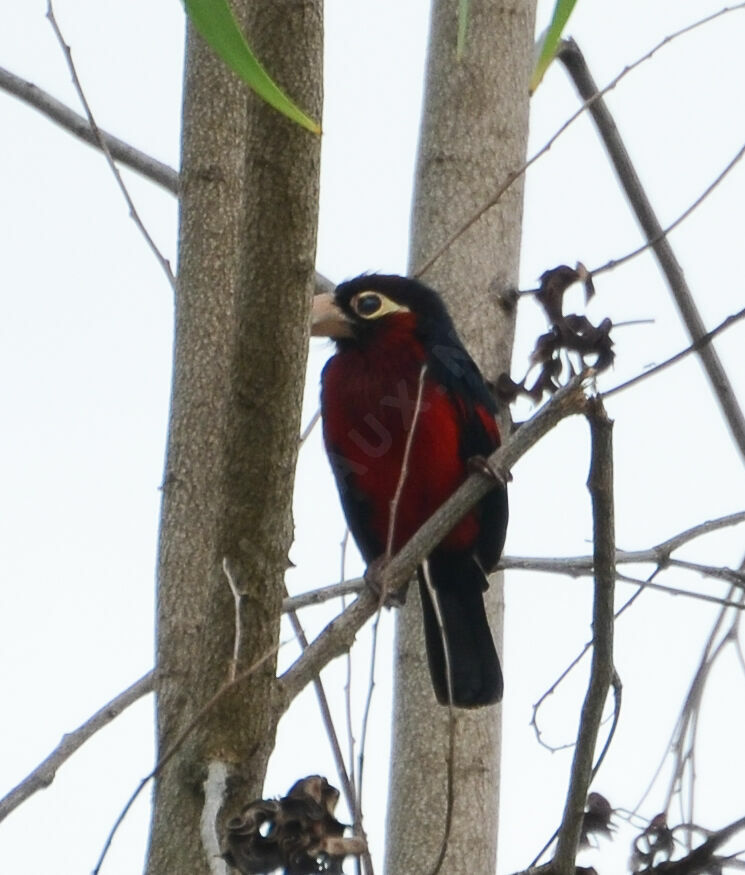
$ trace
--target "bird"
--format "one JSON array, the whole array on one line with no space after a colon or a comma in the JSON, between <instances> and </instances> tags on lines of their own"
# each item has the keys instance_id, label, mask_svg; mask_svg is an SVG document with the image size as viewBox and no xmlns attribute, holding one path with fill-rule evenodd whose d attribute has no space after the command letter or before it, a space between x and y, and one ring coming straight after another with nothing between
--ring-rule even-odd
<instances>
[{"instance_id":1,"label":"bird","mask_svg":"<svg viewBox=\"0 0 745 875\"><path fill-rule=\"evenodd\" d=\"M313 298L311 335L332 338L336 347L321 375L321 407L324 441L348 526L369 569L373 563L398 551L469 475L474 461L482 461L501 444L496 402L478 368L458 336L451 317L439 293L417 280L397 275L363 274ZM503 699L503 675L484 606L487 576L501 557L507 528L508 508L506 485L497 477L494 488L444 537L417 569L423 614L425 644L434 694L439 703L468 708L490 705Z\"/></svg>"}]
</instances>

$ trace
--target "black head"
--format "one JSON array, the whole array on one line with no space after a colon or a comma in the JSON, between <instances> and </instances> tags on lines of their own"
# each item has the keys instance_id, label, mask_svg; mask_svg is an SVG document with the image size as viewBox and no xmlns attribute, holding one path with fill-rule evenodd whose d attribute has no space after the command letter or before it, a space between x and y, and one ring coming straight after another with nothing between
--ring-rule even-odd
<instances>
[{"instance_id":1,"label":"black head","mask_svg":"<svg viewBox=\"0 0 745 875\"><path fill-rule=\"evenodd\" d=\"M456 336L452 320L438 293L416 280L396 275L365 274L338 285L333 295L320 295L314 299L312 335L332 336L339 341L361 341L390 324L390 320L404 321L422 342L429 343L443 342Z\"/></svg>"},{"instance_id":2,"label":"black head","mask_svg":"<svg viewBox=\"0 0 745 875\"><path fill-rule=\"evenodd\" d=\"M426 351L431 377L444 386L469 396L493 412L496 407L479 371L458 337L451 318L439 294L419 281L395 275L365 274L338 285L334 293L318 295L314 298L312 335L334 337L340 349L359 344L374 343L381 331L394 327L404 343L410 334Z\"/></svg>"}]
</instances>

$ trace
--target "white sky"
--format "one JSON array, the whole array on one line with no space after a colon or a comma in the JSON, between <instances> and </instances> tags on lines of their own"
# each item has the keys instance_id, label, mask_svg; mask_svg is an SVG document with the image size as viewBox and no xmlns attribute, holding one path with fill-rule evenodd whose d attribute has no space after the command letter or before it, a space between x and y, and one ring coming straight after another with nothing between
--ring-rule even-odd
<instances>
[{"instance_id":1,"label":"white sky","mask_svg":"<svg viewBox=\"0 0 745 875\"><path fill-rule=\"evenodd\" d=\"M152 666L153 577L169 386L172 303L163 275L133 225L103 159L12 97L0 92L0 380L3 417L0 444L0 795L22 778L69 730ZM428 4L422 0L327 0L327 82L318 268L335 281L368 270L404 271ZM645 548L687 527L745 507L744 469L697 363L689 360L609 402L616 425L617 540L623 549ZM745 11L736 11L675 42L629 76L608 99L663 225L687 207L735 154L745 138L743 103ZM554 828L561 812L570 753L549 754L537 745L529 723L534 703L589 637L590 585L568 579L513 573L507 579L505 755L499 872L525 867ZM100 125L172 165L178 164L183 15L178 2L59 0L54 7ZM52 788L37 795L0 825L0 868L15 875L89 872L124 801L152 764L152 701L146 699L97 736L60 771ZM648 592L617 626L617 666L624 682L624 707L617 737L595 785L617 807L633 807L660 757L716 609L702 602ZM542 271L561 262L597 266L638 246L641 238L589 122L582 118L528 173L521 284L531 288ZM588 552L591 532L585 482L588 462L586 428L580 422L564 424L515 469L507 553L549 556ZM708 327L743 306L742 243L745 226L745 169L740 166L671 238ZM616 331L617 364L601 385L608 387L687 345L686 336L651 256L645 255L598 280L590 318L655 319L655 324ZM730 650L710 681L701 725L697 819L714 829L743 814L745 681ZM723 5L705 0L611 4L582 0L568 28L583 48L597 82L604 84L661 38ZM298 468L294 591L338 580L342 518L316 433L304 450ZM12 0L0 6L0 64L78 106L41 0ZM283 721L266 788L267 795L283 794L296 777L317 771L336 778L310 692ZM367 773L366 823L377 861L381 853L390 687L390 615L383 618ZM532 102L531 154L577 108L573 87L559 67L552 68ZM176 207L173 197L126 173L132 196L154 237L175 265ZM110 875L140 871L147 833L147 792L121 829L103 871ZM584 688L582 671L543 710L541 724L550 742L571 740ZM744 552L741 528L696 542L681 555L713 565L737 566ZM745 404L745 326L739 325L716 343L730 377ZM530 301L521 308L513 371L520 376L535 336L545 329L542 317ZM316 409L318 373L330 347L315 342L311 350L305 419ZM670 571L662 582L722 594L716 582ZM621 839L599 864L601 874L619 870L629 851ZM355 690L361 698L366 689L366 633L360 635ZM338 703L346 668L341 660L327 672L330 692ZM642 812L653 816L664 798L666 777ZM311 633L321 627L325 614L318 610L305 617ZM546 25L551 3L539 3L539 29ZM632 591L619 583L619 599Z\"/></svg>"}]
</instances>

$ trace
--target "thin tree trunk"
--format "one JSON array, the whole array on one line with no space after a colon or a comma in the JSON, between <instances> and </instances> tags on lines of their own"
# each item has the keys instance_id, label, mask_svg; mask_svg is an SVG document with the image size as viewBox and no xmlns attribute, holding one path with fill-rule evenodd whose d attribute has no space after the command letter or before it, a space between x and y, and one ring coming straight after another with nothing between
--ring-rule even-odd
<instances>
[{"instance_id":1,"label":"thin tree trunk","mask_svg":"<svg viewBox=\"0 0 745 875\"><path fill-rule=\"evenodd\" d=\"M161 757L199 709L226 681L236 638L234 600L221 566L227 557L241 593L238 673L268 654L261 667L216 706L157 778L148 869L149 875L186 875L226 870L220 858L223 823L240 805L261 794L266 764L274 743L276 719L271 707L283 582L292 535L291 502L307 344L309 300L313 289L320 141L260 102L190 29L187 40L182 153L182 189L173 389L163 502L158 587L158 743ZM307 112L321 116L322 2L241 0L232 4L251 44L275 79Z\"/></svg>"},{"instance_id":2,"label":"thin tree trunk","mask_svg":"<svg viewBox=\"0 0 745 875\"><path fill-rule=\"evenodd\" d=\"M457 5L449 0L434 0L424 108L412 222L411 271L415 272L463 222L469 218L510 171L520 166L525 156L528 126L528 83L533 59L534 0L486 0L472 4L464 58L456 61ZM407 604L398 617L391 781L387 837L386 875L415 875L432 871L445 835L447 794L448 710L435 703L426 664L418 598L413 586ZM452 312L460 334L486 376L492 380L509 367L515 315L505 305L501 293L517 284L522 208L522 185L517 183L422 276L426 282L442 292ZM495 871L501 731L499 705L472 711L457 711L453 822L441 871L452 875ZM501 576L493 576L487 600L498 649L502 654L503 593ZM507 692L516 681L508 660L504 660Z\"/></svg>"}]
</instances>

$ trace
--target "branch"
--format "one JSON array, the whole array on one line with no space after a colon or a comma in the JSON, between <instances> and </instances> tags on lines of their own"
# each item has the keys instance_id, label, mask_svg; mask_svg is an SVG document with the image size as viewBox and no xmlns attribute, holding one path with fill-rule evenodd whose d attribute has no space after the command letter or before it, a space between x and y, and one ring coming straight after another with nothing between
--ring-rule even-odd
<instances>
[{"instance_id":1,"label":"branch","mask_svg":"<svg viewBox=\"0 0 745 875\"><path fill-rule=\"evenodd\" d=\"M745 153L744 146L727 168L697 201L667 229L663 230L636 172L613 119L601 96L578 46L573 40L564 40L558 54L582 99L589 104L589 110L622 186L647 240L647 245L638 251L651 246L665 277L692 340L697 343L707 332L684 275L666 235L692 211ZM708 344L700 348L700 358L741 455L745 456L745 419L725 370L714 348ZM623 259L607 265L603 269L620 264Z\"/></svg>"},{"instance_id":2,"label":"branch","mask_svg":"<svg viewBox=\"0 0 745 875\"><path fill-rule=\"evenodd\" d=\"M576 112L562 125L548 141L521 166L507 176L500 186L495 190L487 201L477 210L454 232L444 242L422 265L418 266L413 276L418 277L425 273L439 258L491 208L496 205L503 195L527 170L539 158L548 151L556 141L585 110L589 108L605 94L614 89L625 76L648 60L662 48L677 38L727 13L745 8L745 3L740 3L734 6L722 9L682 28L678 31L665 37L642 56L626 67L606 86L599 92L595 87L594 92Z\"/></svg>"},{"instance_id":3,"label":"branch","mask_svg":"<svg viewBox=\"0 0 745 875\"><path fill-rule=\"evenodd\" d=\"M615 565L624 564L654 563L660 566L676 565L706 575L745 585L745 574L729 568L718 568L670 559L670 554L692 540L714 531L745 522L745 510L698 524L654 546L638 551L616 550ZM575 578L593 574L593 556L550 557L503 556L496 570L517 570L564 574ZM333 598L359 593L365 586L364 577L358 577L285 598L282 607L283 613L323 603ZM667 587L624 577L618 573L617 579L667 591L673 591ZM675 594L683 594L695 597L705 597L700 594L674 590Z\"/></svg>"},{"instance_id":4,"label":"branch","mask_svg":"<svg viewBox=\"0 0 745 875\"><path fill-rule=\"evenodd\" d=\"M277 690L279 711L285 711L292 700L325 665L351 647L357 631L377 610L380 598L367 586L352 604L328 625L293 665L278 680ZM385 592L393 592L409 580L418 565L466 513L495 485L491 477L477 473L470 476L443 505L381 570L379 580ZM564 417L584 411L587 401L582 387L589 374L584 373L576 377L515 432L507 443L489 457L489 467L506 482L511 467Z\"/></svg>"},{"instance_id":5,"label":"branch","mask_svg":"<svg viewBox=\"0 0 745 875\"><path fill-rule=\"evenodd\" d=\"M104 144L112 158L174 195L179 195L179 172L171 167L97 126L95 131L88 120L39 87L0 66L0 88L38 111L65 130L87 144L102 152ZM316 271L315 280L315 295L334 291L335 283Z\"/></svg>"},{"instance_id":6,"label":"branch","mask_svg":"<svg viewBox=\"0 0 745 875\"><path fill-rule=\"evenodd\" d=\"M365 872L373 875L372 861L367 845L367 838L362 825L361 797L357 796L353 783L347 770L325 690L319 673L313 680L315 690L322 718L331 747L339 778L342 785L346 803L354 822L354 834L361 837L365 843L365 850L361 853L365 863ZM308 641L301 623L295 611L288 611L292 628L303 651L308 647Z\"/></svg>"},{"instance_id":7,"label":"branch","mask_svg":"<svg viewBox=\"0 0 745 875\"><path fill-rule=\"evenodd\" d=\"M153 691L155 675L155 671L151 670L141 678L105 705L75 730L64 735L58 746L20 783L4 797L0 801L0 822L36 792L51 785L59 768L90 738L97 732L112 721L127 708L144 696Z\"/></svg>"},{"instance_id":8,"label":"branch","mask_svg":"<svg viewBox=\"0 0 745 875\"><path fill-rule=\"evenodd\" d=\"M624 390L644 380L674 364L696 351L704 349L717 335L745 317L745 307L743 309L727 317L716 327L685 348L668 359L636 376L601 394L605 398Z\"/></svg>"},{"instance_id":9,"label":"branch","mask_svg":"<svg viewBox=\"0 0 745 875\"><path fill-rule=\"evenodd\" d=\"M261 656L249 667L240 673L232 680L226 682L218 690L199 710L190 721L177 736L171 745L160 758L152 770L142 779L127 801L112 827L107 837L101 853L93 870L93 875L98 875L102 866L115 835L119 827L142 790L151 779L157 775L178 751L189 736L204 718L223 698L227 694L234 689L256 671L269 659L273 657L281 645L277 644Z\"/></svg>"},{"instance_id":10,"label":"branch","mask_svg":"<svg viewBox=\"0 0 745 875\"><path fill-rule=\"evenodd\" d=\"M593 613L593 654L589 686L583 706L571 773L568 795L552 868L555 875L573 875L589 785L591 777L594 753L603 711L613 674L613 620L614 616L615 544L613 489L612 423L606 415L600 400L596 399L588 404L588 419L590 424L592 444L592 457L588 485L592 498L593 518L595 579Z\"/></svg>"},{"instance_id":11,"label":"branch","mask_svg":"<svg viewBox=\"0 0 745 875\"><path fill-rule=\"evenodd\" d=\"M703 691L703 685L712 666L712 653L716 650L714 645L724 622L728 605L725 605L718 613L703 649L702 657L692 679L677 721L660 762L646 789L637 803L632 813L635 814L649 795L663 769L669 753L673 752L675 756L674 775L668 794L666 807L672 797L675 782L681 773L678 762L682 754L683 744L691 715L695 709ZM745 593L741 593L739 597L741 605L745 598ZM733 588L729 589L728 597L733 595ZM729 632L722 639L727 640Z\"/></svg>"},{"instance_id":12,"label":"branch","mask_svg":"<svg viewBox=\"0 0 745 875\"><path fill-rule=\"evenodd\" d=\"M165 274L174 292L178 291L176 281L169 261L162 254L141 219L137 211L119 170L105 141L100 133L80 81L74 64L70 47L65 40L54 15L52 0L47 0L47 17L63 52L77 94L85 110L92 133L105 157L128 207L130 215Z\"/></svg>"},{"instance_id":13,"label":"branch","mask_svg":"<svg viewBox=\"0 0 745 875\"><path fill-rule=\"evenodd\" d=\"M32 83L21 78L0 66L0 89L10 93L37 110L67 131L89 145L100 150L100 144L87 119L75 112L66 105ZM176 196L179 189L179 176L178 171L166 164L161 162L111 134L99 128L99 133L113 158Z\"/></svg>"}]
</instances>

